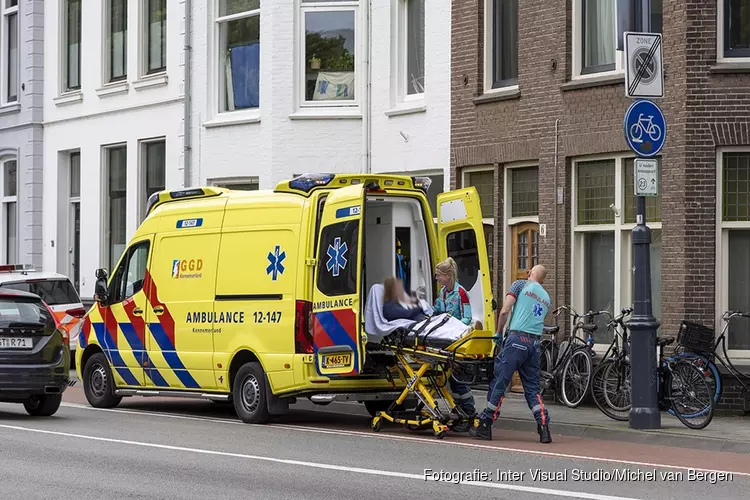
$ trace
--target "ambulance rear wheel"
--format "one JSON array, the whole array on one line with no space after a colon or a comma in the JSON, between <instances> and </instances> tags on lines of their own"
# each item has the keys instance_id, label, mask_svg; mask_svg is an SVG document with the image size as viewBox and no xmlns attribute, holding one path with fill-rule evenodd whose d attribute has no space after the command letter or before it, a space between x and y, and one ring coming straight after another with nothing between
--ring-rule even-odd
<instances>
[{"instance_id":1,"label":"ambulance rear wheel","mask_svg":"<svg viewBox=\"0 0 750 500\"><path fill-rule=\"evenodd\" d=\"M267 405L267 396L265 388L265 375L261 365L257 362L250 362L244 364L238 371L234 378L233 387L233 401L235 410L239 418L245 423L256 424L266 423L270 417Z\"/></svg>"},{"instance_id":2,"label":"ambulance rear wheel","mask_svg":"<svg viewBox=\"0 0 750 500\"><path fill-rule=\"evenodd\" d=\"M121 402L122 398L115 395L114 377L108 361L104 354L100 352L91 356L86 362L83 373L83 387L86 398L90 405L97 408L114 408Z\"/></svg>"}]
</instances>

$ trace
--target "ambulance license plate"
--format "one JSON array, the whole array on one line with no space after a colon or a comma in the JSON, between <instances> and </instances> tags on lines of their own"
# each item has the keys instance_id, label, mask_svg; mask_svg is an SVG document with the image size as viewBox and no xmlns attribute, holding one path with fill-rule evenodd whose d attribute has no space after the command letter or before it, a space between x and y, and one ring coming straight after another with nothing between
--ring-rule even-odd
<instances>
[{"instance_id":1,"label":"ambulance license plate","mask_svg":"<svg viewBox=\"0 0 750 500\"><path fill-rule=\"evenodd\" d=\"M351 354L335 354L333 355L324 355L323 357L322 364L323 368L336 368L349 366L351 363Z\"/></svg>"},{"instance_id":2,"label":"ambulance license plate","mask_svg":"<svg viewBox=\"0 0 750 500\"><path fill-rule=\"evenodd\" d=\"M0 349L29 349L33 348L33 342L31 338L12 338L0 337Z\"/></svg>"}]
</instances>

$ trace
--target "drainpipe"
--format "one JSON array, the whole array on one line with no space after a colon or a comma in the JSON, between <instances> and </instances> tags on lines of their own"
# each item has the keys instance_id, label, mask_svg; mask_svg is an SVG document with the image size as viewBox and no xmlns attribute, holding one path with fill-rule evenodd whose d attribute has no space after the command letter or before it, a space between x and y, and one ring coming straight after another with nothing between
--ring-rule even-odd
<instances>
[{"instance_id":1,"label":"drainpipe","mask_svg":"<svg viewBox=\"0 0 750 500\"><path fill-rule=\"evenodd\" d=\"M555 119L555 126L554 167L555 190L554 209L555 233L554 262L555 274L554 294L555 302L559 301L558 290L558 284L560 280L560 274L558 264L558 246L557 237L559 233L558 216L558 193L559 189L558 168L558 162L559 126L560 119Z\"/></svg>"},{"instance_id":2,"label":"drainpipe","mask_svg":"<svg viewBox=\"0 0 750 500\"><path fill-rule=\"evenodd\" d=\"M183 178L183 187L188 188L192 183L191 175L192 147L192 110L191 87L192 49L192 0L185 0L185 30L184 49L185 55L184 98L183 102L184 108L184 138L183 155L184 159Z\"/></svg>"},{"instance_id":3,"label":"drainpipe","mask_svg":"<svg viewBox=\"0 0 750 500\"><path fill-rule=\"evenodd\" d=\"M363 140L362 138L363 149L362 168L366 174L371 173L371 156L372 146L371 119L372 111L371 107L372 85L372 1L368 1L366 10L367 14L367 34L366 43L368 48L367 53L368 55L366 63L367 66L366 75L365 99L362 105L364 114L363 119Z\"/></svg>"}]
</instances>

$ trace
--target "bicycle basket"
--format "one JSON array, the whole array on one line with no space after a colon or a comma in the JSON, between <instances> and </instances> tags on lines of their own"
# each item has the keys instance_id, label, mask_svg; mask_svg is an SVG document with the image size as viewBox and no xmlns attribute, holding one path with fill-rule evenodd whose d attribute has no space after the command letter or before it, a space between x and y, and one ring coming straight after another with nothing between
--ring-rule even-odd
<instances>
[{"instance_id":1,"label":"bicycle basket","mask_svg":"<svg viewBox=\"0 0 750 500\"><path fill-rule=\"evenodd\" d=\"M714 337L714 330L701 324L686 321L682 321L677 338L678 345L682 346L689 350L701 352L711 352L713 347Z\"/></svg>"}]
</instances>

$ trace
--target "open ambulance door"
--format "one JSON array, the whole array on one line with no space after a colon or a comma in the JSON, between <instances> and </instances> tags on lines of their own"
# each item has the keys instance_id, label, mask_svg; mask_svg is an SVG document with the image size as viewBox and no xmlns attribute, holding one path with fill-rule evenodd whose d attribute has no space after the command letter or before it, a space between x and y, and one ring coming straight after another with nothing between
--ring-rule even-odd
<instances>
[{"instance_id":1,"label":"open ambulance door","mask_svg":"<svg viewBox=\"0 0 750 500\"><path fill-rule=\"evenodd\" d=\"M354 185L333 190L328 195L322 211L313 294L313 339L317 370L323 376L357 375L361 371L365 356L363 333L361 329L362 260L364 244L364 224L363 217L366 187L362 185Z\"/></svg>"},{"instance_id":2,"label":"open ambulance door","mask_svg":"<svg viewBox=\"0 0 750 500\"><path fill-rule=\"evenodd\" d=\"M468 291L472 312L472 322L481 321L483 330L495 332L495 303L493 299L488 253L485 239L479 195L473 186L463 189L442 193L437 196L438 214L438 233L439 261L451 256L456 262L459 269L459 283Z\"/></svg>"}]
</instances>

